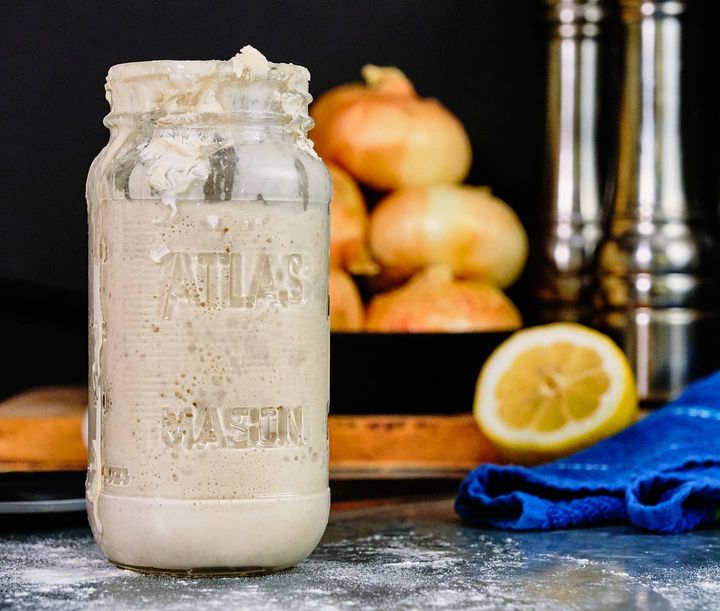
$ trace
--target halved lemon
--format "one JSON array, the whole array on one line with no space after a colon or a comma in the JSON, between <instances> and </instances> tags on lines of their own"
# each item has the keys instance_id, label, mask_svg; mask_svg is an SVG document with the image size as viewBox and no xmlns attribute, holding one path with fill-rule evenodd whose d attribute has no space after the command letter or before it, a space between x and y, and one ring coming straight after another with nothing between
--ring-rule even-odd
<instances>
[{"instance_id":1,"label":"halved lemon","mask_svg":"<svg viewBox=\"0 0 720 611\"><path fill-rule=\"evenodd\" d=\"M556 323L518 331L498 347L484 364L478 379L474 404L474 417L484 433L508 458L521 463L539 462L569 454L623 429L636 420L638 411L636 386L629 362L618 346L606 335L578 324L570 323Z\"/></svg>"}]
</instances>

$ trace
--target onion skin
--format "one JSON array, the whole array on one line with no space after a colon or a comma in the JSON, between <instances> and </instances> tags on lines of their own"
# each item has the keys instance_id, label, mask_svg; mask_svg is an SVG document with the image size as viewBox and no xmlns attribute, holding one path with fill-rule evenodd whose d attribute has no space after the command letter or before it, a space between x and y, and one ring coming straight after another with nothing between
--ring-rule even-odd
<instances>
[{"instance_id":1,"label":"onion skin","mask_svg":"<svg viewBox=\"0 0 720 611\"><path fill-rule=\"evenodd\" d=\"M527 236L517 216L507 204L492 195L489 189L478 187L439 185L426 188L407 189L393 193L383 199L372 213L370 223L370 246L373 256L384 267L394 270L395 275L409 275L425 267L437 264L447 265L458 278L481 279L501 287L507 287L515 281L523 269L527 256Z\"/></svg>"},{"instance_id":2,"label":"onion skin","mask_svg":"<svg viewBox=\"0 0 720 611\"><path fill-rule=\"evenodd\" d=\"M352 278L341 269L331 268L329 273L330 325L332 331L340 331L347 332L362 331L364 326L364 309L359 292Z\"/></svg>"},{"instance_id":3,"label":"onion skin","mask_svg":"<svg viewBox=\"0 0 720 611\"><path fill-rule=\"evenodd\" d=\"M366 330L372 332L476 332L514 330L521 326L522 320L519 312L512 302L497 288L481 282L454 280L449 268L440 266L429 269L413 278L409 283L399 289L375 296L370 302L366 315Z\"/></svg>"},{"instance_id":4,"label":"onion skin","mask_svg":"<svg viewBox=\"0 0 720 611\"><path fill-rule=\"evenodd\" d=\"M375 294L399 288L408 280L408 274L401 270L393 269L380 266L377 274L364 276L358 280L363 289L371 294Z\"/></svg>"},{"instance_id":5,"label":"onion skin","mask_svg":"<svg viewBox=\"0 0 720 611\"><path fill-rule=\"evenodd\" d=\"M355 275L372 275L377 273L379 268L369 255L366 244L369 221L367 209L362 193L352 177L342 169L329 162L327 166L333 182L333 194L331 202L330 257L330 265L336 267L344 269Z\"/></svg>"},{"instance_id":6,"label":"onion skin","mask_svg":"<svg viewBox=\"0 0 720 611\"><path fill-rule=\"evenodd\" d=\"M337 110L362 95L366 89L365 85L358 83L348 83L334 88L319 97L311 106L311 116L315 123L315 127L311 130L309 135L313 141L315 150L327 163L330 159L326 152L331 148L331 132L325 126L329 125Z\"/></svg>"},{"instance_id":7,"label":"onion skin","mask_svg":"<svg viewBox=\"0 0 720 611\"><path fill-rule=\"evenodd\" d=\"M334 89L320 97L310 110L316 126L311 133L317 153L327 161L333 161L342 166L360 181L376 189L389 190L413 186L460 182L467 176L471 161L471 149L469 139L461 122L437 100L420 98L415 92L411 82L397 69L365 65L363 72L367 85L351 84Z\"/></svg>"}]
</instances>

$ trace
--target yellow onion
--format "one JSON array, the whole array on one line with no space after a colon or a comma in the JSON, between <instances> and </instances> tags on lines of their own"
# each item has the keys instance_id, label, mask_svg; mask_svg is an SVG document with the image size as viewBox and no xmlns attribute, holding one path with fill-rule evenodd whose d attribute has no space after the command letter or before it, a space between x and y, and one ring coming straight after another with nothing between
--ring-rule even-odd
<instances>
[{"instance_id":1,"label":"yellow onion","mask_svg":"<svg viewBox=\"0 0 720 611\"><path fill-rule=\"evenodd\" d=\"M438 185L432 187L408 189L393 193L383 199L373 211L370 223L370 245L372 254L383 266L395 270L395 275L410 275L420 269L435 264L449 265L456 277L482 279L502 287L510 285L520 274L527 258L527 236L517 216L509 206L495 196L486 188L463 186Z\"/></svg>"},{"instance_id":2,"label":"yellow onion","mask_svg":"<svg viewBox=\"0 0 720 611\"><path fill-rule=\"evenodd\" d=\"M417 275L401 288L374 297L369 304L366 316L366 330L374 332L472 332L510 330L519 328L523 322L517 309L501 290L491 285L476 281L465 281L455 280L450 269L444 266L434 266Z\"/></svg>"},{"instance_id":3,"label":"yellow onion","mask_svg":"<svg viewBox=\"0 0 720 611\"><path fill-rule=\"evenodd\" d=\"M368 225L368 213L362 193L353 179L349 174L337 166L331 163L327 165L333 181L333 195L331 203L330 262L331 266L342 268L359 275L377 273L379 267L372 260L367 250L366 244Z\"/></svg>"},{"instance_id":4,"label":"yellow onion","mask_svg":"<svg viewBox=\"0 0 720 611\"><path fill-rule=\"evenodd\" d=\"M316 126L310 131L310 136L313 141L316 152L325 158L326 162L331 161L325 152L329 150L331 143L331 133L327 128L338 109L349 103L364 94L366 87L360 83L349 83L335 87L322 95L311 104L311 114Z\"/></svg>"},{"instance_id":5,"label":"yellow onion","mask_svg":"<svg viewBox=\"0 0 720 611\"><path fill-rule=\"evenodd\" d=\"M467 133L458 119L437 100L419 97L407 77L398 68L384 68L368 65L362 71L366 85L354 84L343 85L321 96L310 110L316 126L311 133L318 154L327 161L333 161L342 166L361 182L380 190L389 190L411 186L460 182L468 173L471 160L471 150Z\"/></svg>"},{"instance_id":6,"label":"yellow onion","mask_svg":"<svg viewBox=\"0 0 720 611\"><path fill-rule=\"evenodd\" d=\"M359 292L352 278L341 269L331 268L329 276L330 316L330 326L333 331L362 331L364 322L364 310Z\"/></svg>"}]
</instances>

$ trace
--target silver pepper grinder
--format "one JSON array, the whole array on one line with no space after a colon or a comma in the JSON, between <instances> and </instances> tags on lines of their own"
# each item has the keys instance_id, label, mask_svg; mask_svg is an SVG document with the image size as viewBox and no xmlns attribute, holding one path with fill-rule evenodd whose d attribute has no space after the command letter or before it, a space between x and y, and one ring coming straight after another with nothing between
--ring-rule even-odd
<instances>
[{"instance_id":1,"label":"silver pepper grinder","mask_svg":"<svg viewBox=\"0 0 720 611\"><path fill-rule=\"evenodd\" d=\"M614 336L631 360L637 379L639 398L648 405L672 399L686 383L717 367L718 315L720 273L717 244L713 235L716 220L703 210L687 171L690 166L682 140L681 119L683 115L682 70L683 16L687 7L683 0L620 0L626 40L624 78L619 129L619 144L612 213L608 233L600 251L596 292L599 326Z\"/></svg>"},{"instance_id":2,"label":"silver pepper grinder","mask_svg":"<svg viewBox=\"0 0 720 611\"><path fill-rule=\"evenodd\" d=\"M533 286L537 317L542 322L561 321L578 321L585 318L593 276L595 255L602 232L602 190L598 167L597 132L599 109L599 94L600 26L606 14L606 3L602 0L546 0L546 17L549 26L545 172L544 198L534 261Z\"/></svg>"}]
</instances>

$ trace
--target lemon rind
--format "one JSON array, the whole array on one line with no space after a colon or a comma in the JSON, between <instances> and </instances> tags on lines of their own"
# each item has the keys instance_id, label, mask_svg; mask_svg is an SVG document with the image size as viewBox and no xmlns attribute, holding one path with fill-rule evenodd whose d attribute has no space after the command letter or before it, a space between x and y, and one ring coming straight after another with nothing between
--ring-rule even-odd
<instances>
[{"instance_id":1,"label":"lemon rind","mask_svg":"<svg viewBox=\"0 0 720 611\"><path fill-rule=\"evenodd\" d=\"M621 430L635 419L637 412L637 399L632 371L625 355L611 339L601 333L575 323L555 323L518 331L491 354L481 372L476 388L474 416L483 433L500 448L523 453L561 454L573 449L578 449ZM600 407L588 418L571 422L556 431L544 432L533 429L521 430L504 425L497 412L498 406L494 393L501 375L505 373L520 354L531 347L553 344L564 341L596 350L602 360L602 366L609 374L611 387L601 396Z\"/></svg>"}]
</instances>

